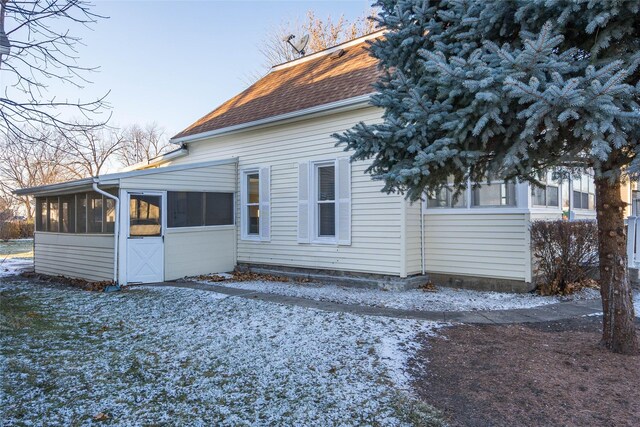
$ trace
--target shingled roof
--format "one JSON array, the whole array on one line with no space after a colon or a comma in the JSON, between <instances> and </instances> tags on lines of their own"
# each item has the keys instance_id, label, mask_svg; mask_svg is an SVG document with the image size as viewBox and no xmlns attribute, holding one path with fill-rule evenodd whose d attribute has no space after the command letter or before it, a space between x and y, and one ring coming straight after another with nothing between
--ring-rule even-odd
<instances>
[{"instance_id":1,"label":"shingled roof","mask_svg":"<svg viewBox=\"0 0 640 427\"><path fill-rule=\"evenodd\" d=\"M372 85L378 78L377 60L368 54L366 40L380 36L383 32L378 32L290 62L273 67L269 73L245 90L203 117L172 138L176 139L252 122L372 93Z\"/></svg>"}]
</instances>

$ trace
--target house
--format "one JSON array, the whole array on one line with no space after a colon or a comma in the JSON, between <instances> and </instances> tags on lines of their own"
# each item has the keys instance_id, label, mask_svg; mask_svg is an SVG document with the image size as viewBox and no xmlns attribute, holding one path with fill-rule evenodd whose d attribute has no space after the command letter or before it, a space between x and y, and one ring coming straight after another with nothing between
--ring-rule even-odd
<instances>
[{"instance_id":1,"label":"house","mask_svg":"<svg viewBox=\"0 0 640 427\"><path fill-rule=\"evenodd\" d=\"M177 149L130 171L16 191L36 196L35 272L100 280L116 279L120 284L158 282L186 276L231 271L237 266L265 271L282 271L292 274L314 274L327 279L337 278L408 285L429 280L494 289L525 291L532 288L532 262L528 227L532 220L546 218L595 218L593 181L590 177L559 183L548 177L546 188L533 188L527 183L496 182L468 191L455 202L449 189L431 195L422 203L409 203L402 195L381 193L382 184L365 173L367 162L350 163L348 155L329 135L348 129L359 121L370 122L381 120L381 111L368 103L378 72L376 60L367 55L366 40L380 36L378 32L275 67L264 78L192 124L172 139Z\"/></svg>"}]
</instances>

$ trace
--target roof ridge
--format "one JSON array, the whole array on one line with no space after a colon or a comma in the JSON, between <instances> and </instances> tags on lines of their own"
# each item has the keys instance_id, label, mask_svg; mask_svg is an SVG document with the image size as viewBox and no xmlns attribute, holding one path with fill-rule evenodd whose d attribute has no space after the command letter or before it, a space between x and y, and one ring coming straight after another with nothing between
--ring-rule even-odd
<instances>
[{"instance_id":1,"label":"roof ridge","mask_svg":"<svg viewBox=\"0 0 640 427\"><path fill-rule=\"evenodd\" d=\"M366 42L368 40L380 37L380 36L388 31L386 28L381 29L354 39L349 40L339 44L305 56L279 64L275 65L271 68L270 72L285 69L320 57L329 55L339 50Z\"/></svg>"}]
</instances>

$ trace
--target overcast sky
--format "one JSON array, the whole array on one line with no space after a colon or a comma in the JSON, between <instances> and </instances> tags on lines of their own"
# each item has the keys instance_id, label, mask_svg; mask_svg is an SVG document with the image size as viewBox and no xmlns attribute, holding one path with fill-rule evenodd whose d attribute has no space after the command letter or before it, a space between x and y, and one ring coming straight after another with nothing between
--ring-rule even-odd
<instances>
[{"instance_id":1,"label":"overcast sky","mask_svg":"<svg viewBox=\"0 0 640 427\"><path fill-rule=\"evenodd\" d=\"M71 28L74 33L82 36L84 44L79 53L81 65L100 66L100 72L89 76L93 82L78 94L71 88L54 84L49 91L61 97L75 98L79 94L85 100L111 91L108 100L112 106L113 116L112 123L120 126L132 123L156 122L164 128L170 137L246 87L248 75L260 70L264 60L257 49L268 30L284 21L303 17L309 9L315 10L317 17L337 17L343 14L350 20L362 15L373 1L362 0L318 1L96 1L95 12L110 17L93 26L91 31L78 27Z\"/></svg>"}]
</instances>

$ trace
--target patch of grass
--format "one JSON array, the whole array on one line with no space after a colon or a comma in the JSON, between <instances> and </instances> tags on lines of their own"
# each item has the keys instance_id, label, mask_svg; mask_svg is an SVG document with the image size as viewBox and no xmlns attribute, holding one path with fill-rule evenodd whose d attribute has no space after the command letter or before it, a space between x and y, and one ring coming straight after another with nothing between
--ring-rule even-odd
<instances>
[{"instance_id":1,"label":"patch of grass","mask_svg":"<svg viewBox=\"0 0 640 427\"><path fill-rule=\"evenodd\" d=\"M0 330L4 333L9 333L24 329L39 330L49 330L54 326L51 321L42 311L40 306L27 296L10 291L0 291Z\"/></svg>"},{"instance_id":2,"label":"patch of grass","mask_svg":"<svg viewBox=\"0 0 640 427\"><path fill-rule=\"evenodd\" d=\"M412 425L418 427L443 427L447 425L444 419L443 413L432 406L403 393L399 393L395 400L395 406L399 419Z\"/></svg>"}]
</instances>

